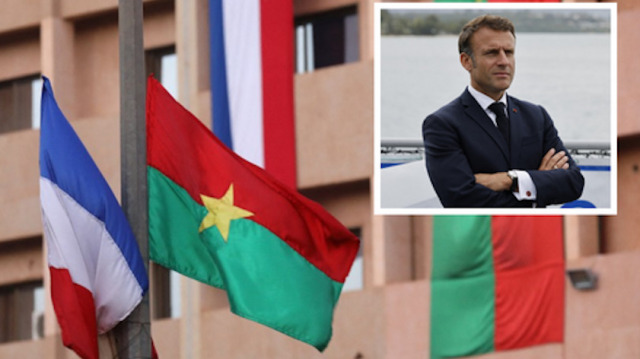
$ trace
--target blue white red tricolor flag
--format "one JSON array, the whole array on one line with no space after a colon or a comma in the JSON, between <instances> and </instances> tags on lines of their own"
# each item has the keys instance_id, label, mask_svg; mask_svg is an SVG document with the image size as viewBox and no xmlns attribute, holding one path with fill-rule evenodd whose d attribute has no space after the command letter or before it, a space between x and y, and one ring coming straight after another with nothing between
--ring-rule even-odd
<instances>
[{"instance_id":1,"label":"blue white red tricolor flag","mask_svg":"<svg viewBox=\"0 0 640 359\"><path fill-rule=\"evenodd\" d=\"M141 255L130 226L112 191L87 151L56 103L49 80L45 77L43 82L41 110L40 161L40 192L43 224L51 279L51 297L61 330L64 345L71 348L82 358L98 358L97 335L107 332L129 315L141 300L148 287L148 280Z\"/></svg>"},{"instance_id":2,"label":"blue white red tricolor flag","mask_svg":"<svg viewBox=\"0 0 640 359\"><path fill-rule=\"evenodd\" d=\"M261 167L284 183L294 188L296 184L293 90L293 9L292 0L209 0L210 15L211 81L213 124L213 131L225 144L245 159Z\"/></svg>"}]
</instances>

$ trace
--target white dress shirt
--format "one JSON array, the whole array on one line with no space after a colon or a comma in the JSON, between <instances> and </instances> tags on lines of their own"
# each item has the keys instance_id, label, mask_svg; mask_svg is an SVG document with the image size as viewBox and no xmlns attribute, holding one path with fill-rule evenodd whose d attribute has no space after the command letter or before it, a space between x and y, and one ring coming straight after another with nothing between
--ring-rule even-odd
<instances>
[{"instance_id":1,"label":"white dress shirt","mask_svg":"<svg viewBox=\"0 0 640 359\"><path fill-rule=\"evenodd\" d=\"M517 200L535 200L537 195L537 190L528 172L521 170L513 169L517 174L519 191L513 193ZM467 87L470 93L492 121L497 128L497 124L496 120L497 116L493 111L489 109L489 106L495 102L492 98L470 86ZM506 91L498 101L504 104L506 109L508 109ZM506 111L507 118L509 111Z\"/></svg>"}]
</instances>

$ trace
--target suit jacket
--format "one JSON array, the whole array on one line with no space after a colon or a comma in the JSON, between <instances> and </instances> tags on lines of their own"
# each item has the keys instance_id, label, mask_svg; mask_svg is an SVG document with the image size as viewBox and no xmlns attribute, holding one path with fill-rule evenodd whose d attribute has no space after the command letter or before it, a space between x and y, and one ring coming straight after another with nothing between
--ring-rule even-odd
<instances>
[{"instance_id":1,"label":"suit jacket","mask_svg":"<svg viewBox=\"0 0 640 359\"><path fill-rule=\"evenodd\" d=\"M466 89L462 95L429 116L424 120L422 128L426 155L426 164L432 184L444 207L532 207L532 201L518 201L510 191L496 192L475 182L474 174L503 172L514 169L528 171L537 189L537 197L536 202L539 207L568 202L578 199L582 194L584 179L579 169L564 146L550 117L543 107L508 96L507 105L510 121L510 148L498 129L470 93ZM543 157L550 148L566 152L569 157L569 170L559 169L547 171L537 171Z\"/></svg>"}]
</instances>

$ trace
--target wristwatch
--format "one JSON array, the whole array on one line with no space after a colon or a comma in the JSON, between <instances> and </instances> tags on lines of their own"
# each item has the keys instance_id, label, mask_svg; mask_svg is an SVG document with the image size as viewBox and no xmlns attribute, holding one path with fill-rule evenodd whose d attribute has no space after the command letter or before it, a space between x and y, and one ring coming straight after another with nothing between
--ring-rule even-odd
<instances>
[{"instance_id":1,"label":"wristwatch","mask_svg":"<svg viewBox=\"0 0 640 359\"><path fill-rule=\"evenodd\" d=\"M513 170L511 170L507 172L507 175L511 178L512 182L510 189L511 192L519 192L518 177L517 172Z\"/></svg>"}]
</instances>

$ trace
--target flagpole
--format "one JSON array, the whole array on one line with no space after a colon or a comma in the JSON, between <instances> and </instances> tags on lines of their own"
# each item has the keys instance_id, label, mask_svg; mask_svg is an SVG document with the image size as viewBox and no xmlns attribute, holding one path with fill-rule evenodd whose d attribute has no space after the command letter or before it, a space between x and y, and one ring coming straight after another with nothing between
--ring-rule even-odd
<instances>
[{"instance_id":1,"label":"flagpole","mask_svg":"<svg viewBox=\"0 0 640 359\"><path fill-rule=\"evenodd\" d=\"M121 139L121 163L122 207L130 223L138 244L147 271L148 273L148 229L146 158L146 143L145 110L146 85L144 68L143 29L143 13L142 0L119 0L118 10L119 22L119 36ZM119 359L151 358L151 345L149 307L149 297L148 292L132 314L115 328L116 343Z\"/></svg>"}]
</instances>

